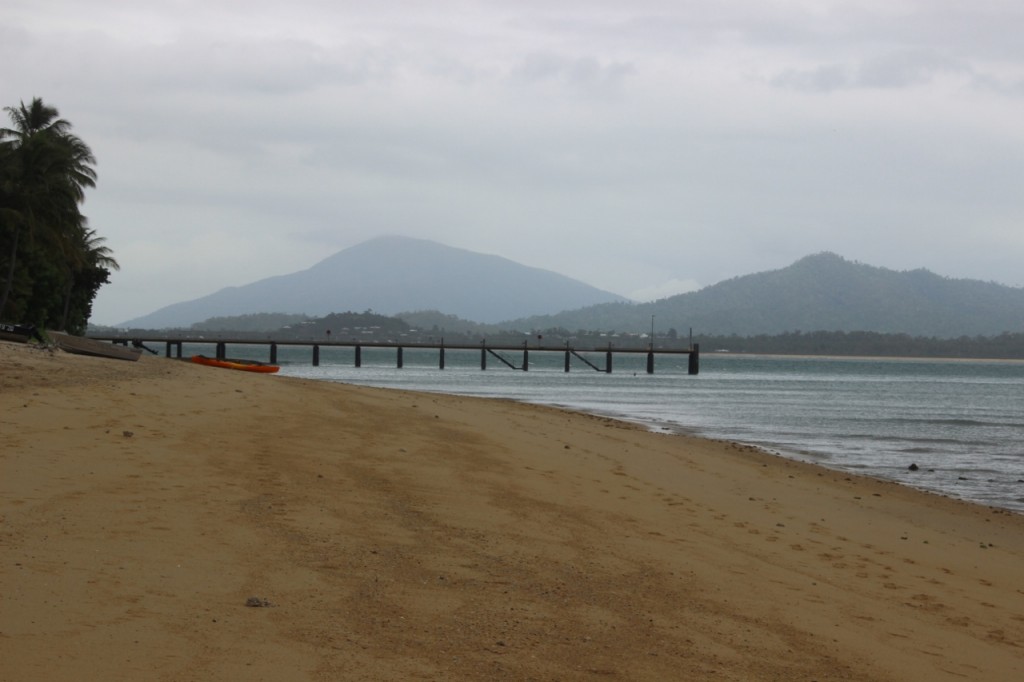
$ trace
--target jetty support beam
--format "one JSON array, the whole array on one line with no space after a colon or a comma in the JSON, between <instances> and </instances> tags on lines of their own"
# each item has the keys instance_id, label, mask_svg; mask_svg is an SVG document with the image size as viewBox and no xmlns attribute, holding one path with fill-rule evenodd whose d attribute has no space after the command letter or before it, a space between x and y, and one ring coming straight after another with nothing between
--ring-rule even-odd
<instances>
[{"instance_id":1,"label":"jetty support beam","mask_svg":"<svg viewBox=\"0 0 1024 682\"><path fill-rule=\"evenodd\" d=\"M277 353L278 347L276 343L271 343L270 345L269 364L277 364Z\"/></svg>"},{"instance_id":2,"label":"jetty support beam","mask_svg":"<svg viewBox=\"0 0 1024 682\"><path fill-rule=\"evenodd\" d=\"M318 344L314 344L312 349L313 353L312 362L313 366L315 367L319 366L320 362L320 348Z\"/></svg>"},{"instance_id":3,"label":"jetty support beam","mask_svg":"<svg viewBox=\"0 0 1024 682\"><path fill-rule=\"evenodd\" d=\"M362 350L360 345L356 345L354 349L354 366L357 368L361 367L362 363Z\"/></svg>"},{"instance_id":4,"label":"jetty support beam","mask_svg":"<svg viewBox=\"0 0 1024 682\"><path fill-rule=\"evenodd\" d=\"M403 347L399 346L397 348L397 368L403 368Z\"/></svg>"},{"instance_id":5,"label":"jetty support beam","mask_svg":"<svg viewBox=\"0 0 1024 682\"><path fill-rule=\"evenodd\" d=\"M654 374L654 352L650 350L647 354L646 370L647 374Z\"/></svg>"},{"instance_id":6,"label":"jetty support beam","mask_svg":"<svg viewBox=\"0 0 1024 682\"><path fill-rule=\"evenodd\" d=\"M598 367L593 363L583 356L574 350L570 350L572 351L567 351L567 366L566 371L568 371L568 354L571 353L571 354L596 371L605 371Z\"/></svg>"},{"instance_id":7,"label":"jetty support beam","mask_svg":"<svg viewBox=\"0 0 1024 682\"><path fill-rule=\"evenodd\" d=\"M521 368L517 367L511 362L503 356L493 350L488 348L486 352L491 354L504 364L515 371Z\"/></svg>"},{"instance_id":8,"label":"jetty support beam","mask_svg":"<svg viewBox=\"0 0 1024 682\"><path fill-rule=\"evenodd\" d=\"M699 344L693 344L691 352L689 356L688 369L689 375L697 375L699 372Z\"/></svg>"},{"instance_id":9,"label":"jetty support beam","mask_svg":"<svg viewBox=\"0 0 1024 682\"><path fill-rule=\"evenodd\" d=\"M606 365L605 372L609 374L612 373L613 362L612 359L612 351L609 349L606 353Z\"/></svg>"},{"instance_id":10,"label":"jetty support beam","mask_svg":"<svg viewBox=\"0 0 1024 682\"><path fill-rule=\"evenodd\" d=\"M217 342L216 347L216 351L215 355L216 359L220 360L224 360L226 357L226 344L223 342Z\"/></svg>"}]
</instances>

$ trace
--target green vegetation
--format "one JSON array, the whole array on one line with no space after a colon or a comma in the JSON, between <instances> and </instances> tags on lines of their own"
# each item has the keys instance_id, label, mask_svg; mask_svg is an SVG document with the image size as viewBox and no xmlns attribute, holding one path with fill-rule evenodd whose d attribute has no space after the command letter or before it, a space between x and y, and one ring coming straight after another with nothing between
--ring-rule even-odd
<instances>
[{"instance_id":1,"label":"green vegetation","mask_svg":"<svg viewBox=\"0 0 1024 682\"><path fill-rule=\"evenodd\" d=\"M759 353L763 354L892 357L1006 359L1024 359L1024 333L1005 333L994 336L963 337L952 339L868 332L819 331L806 333L798 331L775 335L740 336L734 335L725 336L695 335L694 342L700 344L702 351L726 350L733 353Z\"/></svg>"},{"instance_id":2,"label":"green vegetation","mask_svg":"<svg viewBox=\"0 0 1024 682\"><path fill-rule=\"evenodd\" d=\"M407 335L410 326L401 319L377 314L368 310L362 313L349 312L333 313L322 318L308 320L304 323L279 330L273 336L283 339L303 339L308 338L341 341L374 340L396 340Z\"/></svg>"},{"instance_id":3,"label":"green vegetation","mask_svg":"<svg viewBox=\"0 0 1024 682\"><path fill-rule=\"evenodd\" d=\"M301 314L277 313L255 313L237 316L214 317L191 326L192 331L224 331L247 332L269 332L292 326L301 325L310 319L307 315Z\"/></svg>"},{"instance_id":4,"label":"green vegetation","mask_svg":"<svg viewBox=\"0 0 1024 682\"><path fill-rule=\"evenodd\" d=\"M461 318L455 315L445 314L435 310L397 313L396 317L400 318L414 328L430 330L438 335L442 333L479 334L489 329L497 329L496 325L486 325Z\"/></svg>"},{"instance_id":5,"label":"green vegetation","mask_svg":"<svg viewBox=\"0 0 1024 682\"><path fill-rule=\"evenodd\" d=\"M125 333L150 338L231 338L254 339L272 338L276 340L330 340L343 341L366 340L388 341L408 338L411 331L409 325L402 319L378 314L369 309L361 313L352 312L334 313L321 318L312 318L304 314L264 313L212 318L187 328L157 330L155 336L152 330L138 328L124 329L102 326L90 326L89 332L94 335L117 334Z\"/></svg>"},{"instance_id":6,"label":"green vegetation","mask_svg":"<svg viewBox=\"0 0 1024 682\"><path fill-rule=\"evenodd\" d=\"M95 158L87 145L71 132L71 124L60 118L57 109L36 98L29 104L5 108L13 127L0 129L0 319L78 333L84 332L95 296L101 285L109 281L110 271L119 267L102 237L89 227L79 208L85 197L85 190L96 185Z\"/></svg>"}]
</instances>

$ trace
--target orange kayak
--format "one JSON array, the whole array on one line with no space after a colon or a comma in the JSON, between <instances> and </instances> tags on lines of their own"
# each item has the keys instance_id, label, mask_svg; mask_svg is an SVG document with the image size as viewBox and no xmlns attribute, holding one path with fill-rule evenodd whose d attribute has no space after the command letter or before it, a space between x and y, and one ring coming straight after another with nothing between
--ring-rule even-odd
<instances>
[{"instance_id":1,"label":"orange kayak","mask_svg":"<svg viewBox=\"0 0 1024 682\"><path fill-rule=\"evenodd\" d=\"M233 359L226 359L220 360L202 355L195 355L191 357L191 361L195 363L209 366L261 373L275 373L279 371L279 366L251 360Z\"/></svg>"}]
</instances>

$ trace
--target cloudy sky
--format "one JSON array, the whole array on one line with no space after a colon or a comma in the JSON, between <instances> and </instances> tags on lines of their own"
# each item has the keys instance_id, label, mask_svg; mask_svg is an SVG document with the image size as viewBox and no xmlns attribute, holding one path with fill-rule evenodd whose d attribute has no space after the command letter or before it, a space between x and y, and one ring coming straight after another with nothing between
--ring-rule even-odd
<instances>
[{"instance_id":1,"label":"cloudy sky","mask_svg":"<svg viewBox=\"0 0 1024 682\"><path fill-rule=\"evenodd\" d=\"M57 108L97 155L99 182L82 209L123 266L95 301L93 322L109 325L223 288L307 268L330 254L382 234L414 236L547 268L641 301L694 289L739 275L785 266L806 255L826 250L872 265L1024 285L1024 4L1016 0L706 0L435 0L291 0L1 0L0 5L0 106L40 97Z\"/></svg>"}]
</instances>

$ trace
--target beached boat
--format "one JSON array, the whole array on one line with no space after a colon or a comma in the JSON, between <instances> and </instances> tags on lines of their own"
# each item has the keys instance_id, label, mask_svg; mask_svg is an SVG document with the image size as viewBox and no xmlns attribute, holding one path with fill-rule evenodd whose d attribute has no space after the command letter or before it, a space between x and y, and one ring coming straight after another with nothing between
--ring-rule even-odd
<instances>
[{"instance_id":1,"label":"beached boat","mask_svg":"<svg viewBox=\"0 0 1024 682\"><path fill-rule=\"evenodd\" d=\"M258 361L242 359L220 359L212 358L202 355L195 355L190 358L192 362L203 365L245 371L261 373L275 373L279 371L280 367L276 365L264 363Z\"/></svg>"},{"instance_id":2,"label":"beached boat","mask_svg":"<svg viewBox=\"0 0 1024 682\"><path fill-rule=\"evenodd\" d=\"M33 338L43 341L37 330L33 325L24 325L0 322L0 340L11 341L21 343L26 343Z\"/></svg>"},{"instance_id":3,"label":"beached boat","mask_svg":"<svg viewBox=\"0 0 1024 682\"><path fill-rule=\"evenodd\" d=\"M66 352L76 354L132 361L137 361L141 355L141 350L127 347L112 343L99 341L87 338L54 331L47 331L49 337L57 347Z\"/></svg>"}]
</instances>

